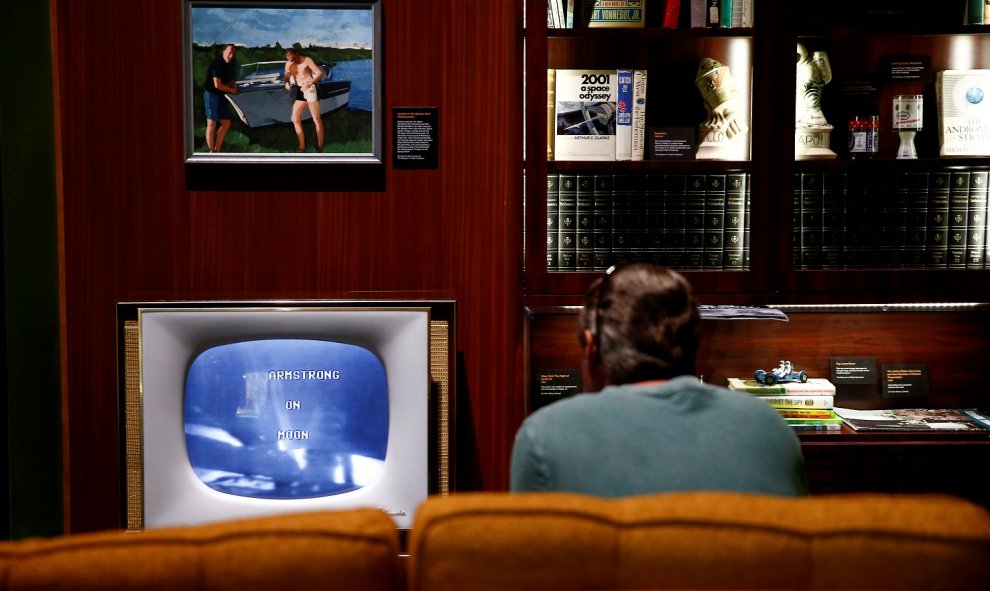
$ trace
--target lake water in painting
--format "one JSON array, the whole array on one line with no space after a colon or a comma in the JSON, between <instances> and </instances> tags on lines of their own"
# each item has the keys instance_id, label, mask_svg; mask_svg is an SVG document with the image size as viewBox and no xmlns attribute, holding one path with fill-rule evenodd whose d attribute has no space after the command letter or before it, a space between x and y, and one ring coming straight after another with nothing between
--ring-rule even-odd
<instances>
[{"instance_id":1,"label":"lake water in painting","mask_svg":"<svg viewBox=\"0 0 990 591\"><path fill-rule=\"evenodd\" d=\"M337 62L333 69L333 75L335 79L347 78L352 81L348 109L372 112L372 94L374 82L372 63L371 59L353 60Z\"/></svg>"}]
</instances>

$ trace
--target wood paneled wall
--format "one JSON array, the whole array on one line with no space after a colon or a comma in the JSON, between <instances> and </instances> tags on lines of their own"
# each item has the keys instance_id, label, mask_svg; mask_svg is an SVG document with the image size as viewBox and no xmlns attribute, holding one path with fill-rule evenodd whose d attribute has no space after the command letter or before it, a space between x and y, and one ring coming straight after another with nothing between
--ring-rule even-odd
<instances>
[{"instance_id":1,"label":"wood paneled wall","mask_svg":"<svg viewBox=\"0 0 990 591\"><path fill-rule=\"evenodd\" d=\"M118 527L120 509L115 302L133 300L450 297L457 300L459 365L457 487L494 490L507 488L508 455L523 409L517 357L521 340L521 87L519 42L521 10L515 1L463 3L456 0L382 1L384 24L384 142L386 163L391 157L391 108L434 105L439 111L439 169L422 171L386 169L385 191L367 193L315 192L187 192L183 178L182 1L52 0L62 258L65 528L73 532Z\"/></svg>"}]
</instances>

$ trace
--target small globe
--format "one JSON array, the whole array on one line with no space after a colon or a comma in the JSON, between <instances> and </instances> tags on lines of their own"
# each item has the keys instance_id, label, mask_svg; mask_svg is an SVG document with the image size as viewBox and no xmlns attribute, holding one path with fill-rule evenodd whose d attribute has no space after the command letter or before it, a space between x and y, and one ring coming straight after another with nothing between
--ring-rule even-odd
<instances>
[{"instance_id":1,"label":"small globe","mask_svg":"<svg viewBox=\"0 0 990 591\"><path fill-rule=\"evenodd\" d=\"M984 97L984 91L979 87L971 87L966 90L965 94L965 98L969 103L974 105L979 104L983 101Z\"/></svg>"}]
</instances>

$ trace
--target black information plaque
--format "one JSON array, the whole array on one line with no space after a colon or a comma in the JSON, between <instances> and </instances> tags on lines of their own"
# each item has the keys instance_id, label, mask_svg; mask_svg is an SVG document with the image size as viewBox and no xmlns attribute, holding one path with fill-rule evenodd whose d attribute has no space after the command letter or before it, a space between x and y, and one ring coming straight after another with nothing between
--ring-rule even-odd
<instances>
[{"instance_id":1,"label":"black information plaque","mask_svg":"<svg viewBox=\"0 0 990 591\"><path fill-rule=\"evenodd\" d=\"M861 385L876 384L878 381L876 359L871 357L832 357L831 362L831 379L834 384L844 384Z\"/></svg>"},{"instance_id":2,"label":"black information plaque","mask_svg":"<svg viewBox=\"0 0 990 591\"><path fill-rule=\"evenodd\" d=\"M694 128L650 128L647 136L648 142L648 160L693 159L696 148L696 132Z\"/></svg>"},{"instance_id":3,"label":"black information plaque","mask_svg":"<svg viewBox=\"0 0 990 591\"><path fill-rule=\"evenodd\" d=\"M915 56L893 56L885 58L884 71L888 80L892 82L909 82L928 83L933 81L931 60L930 56L923 55Z\"/></svg>"},{"instance_id":4,"label":"black information plaque","mask_svg":"<svg viewBox=\"0 0 990 591\"><path fill-rule=\"evenodd\" d=\"M884 398L920 398L927 397L929 392L927 364L886 364L882 366L883 383L883 390L882 394Z\"/></svg>"},{"instance_id":5,"label":"black information plaque","mask_svg":"<svg viewBox=\"0 0 990 591\"><path fill-rule=\"evenodd\" d=\"M394 169L438 169L438 109L434 107L395 107L393 111L393 136L394 140L393 165Z\"/></svg>"},{"instance_id":6,"label":"black information plaque","mask_svg":"<svg viewBox=\"0 0 990 591\"><path fill-rule=\"evenodd\" d=\"M581 372L577 369L548 369L536 371L533 377L533 382L530 397L530 413L553 402L581 392L582 386Z\"/></svg>"}]
</instances>

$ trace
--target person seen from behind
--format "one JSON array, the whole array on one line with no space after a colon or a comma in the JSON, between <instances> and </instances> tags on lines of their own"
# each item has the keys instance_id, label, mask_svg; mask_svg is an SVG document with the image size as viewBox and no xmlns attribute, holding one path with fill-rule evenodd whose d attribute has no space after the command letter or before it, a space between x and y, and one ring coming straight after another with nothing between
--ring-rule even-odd
<instances>
[{"instance_id":1,"label":"person seen from behind","mask_svg":"<svg viewBox=\"0 0 990 591\"><path fill-rule=\"evenodd\" d=\"M615 268L589 286L578 320L578 336L582 351L582 374L585 392L551 404L529 415L518 431L512 451L510 482L512 491L564 491L612 497L673 491L718 490L793 496L808 494L804 460L796 434L769 404L750 396L703 383L695 376L695 361L700 341L700 315L689 284L683 276L667 268L645 263L635 263Z\"/></svg>"}]
</instances>

